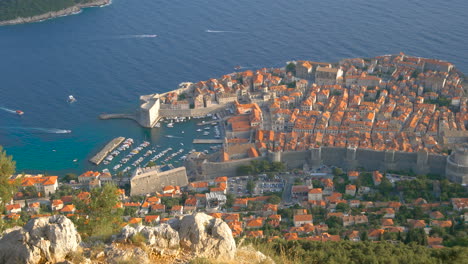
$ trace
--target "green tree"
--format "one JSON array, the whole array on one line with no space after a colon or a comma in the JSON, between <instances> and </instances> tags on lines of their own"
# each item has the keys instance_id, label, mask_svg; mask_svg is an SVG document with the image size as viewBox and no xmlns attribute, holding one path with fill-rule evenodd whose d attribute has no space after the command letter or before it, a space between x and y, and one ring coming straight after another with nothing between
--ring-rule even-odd
<instances>
[{"instance_id":1,"label":"green tree","mask_svg":"<svg viewBox=\"0 0 468 264\"><path fill-rule=\"evenodd\" d=\"M112 184L107 184L100 188L95 188L91 190L91 197L89 201L75 200L77 210L80 210L83 214L88 216L88 220L83 217L78 219L78 227L79 231L86 236L90 236L107 239L115 232L119 229L123 212L123 209L116 209L116 205L120 202L118 196L118 188Z\"/></svg>"},{"instance_id":2,"label":"green tree","mask_svg":"<svg viewBox=\"0 0 468 264\"><path fill-rule=\"evenodd\" d=\"M420 228L413 228L415 229L410 229L407 234L406 237L405 243L410 244L408 243L414 242L420 245L424 245L424 246L428 244L427 237L425 232L424 229Z\"/></svg>"},{"instance_id":3,"label":"green tree","mask_svg":"<svg viewBox=\"0 0 468 264\"><path fill-rule=\"evenodd\" d=\"M281 198L280 197L276 195L273 195L269 197L267 201L268 203L275 204L279 204L281 202Z\"/></svg>"},{"instance_id":4,"label":"green tree","mask_svg":"<svg viewBox=\"0 0 468 264\"><path fill-rule=\"evenodd\" d=\"M329 228L338 229L342 227L343 226L343 222L341 218L334 216L330 216L325 222L328 226Z\"/></svg>"},{"instance_id":5,"label":"green tree","mask_svg":"<svg viewBox=\"0 0 468 264\"><path fill-rule=\"evenodd\" d=\"M15 180L10 180L10 178L15 172L16 163L13 161L12 156L8 156L0 145L0 212L3 212L6 203L8 203L13 197L19 185L19 181Z\"/></svg>"},{"instance_id":6,"label":"green tree","mask_svg":"<svg viewBox=\"0 0 468 264\"><path fill-rule=\"evenodd\" d=\"M253 180L249 179L249 181L247 183L246 187L250 194L253 194L254 192L255 186L255 182Z\"/></svg>"},{"instance_id":7,"label":"green tree","mask_svg":"<svg viewBox=\"0 0 468 264\"><path fill-rule=\"evenodd\" d=\"M72 173L68 173L63 177L63 181L67 182L68 183L73 180L76 181L78 181L78 176L76 174Z\"/></svg>"},{"instance_id":8,"label":"green tree","mask_svg":"<svg viewBox=\"0 0 468 264\"><path fill-rule=\"evenodd\" d=\"M295 64L292 62L290 62L286 67L286 72L291 72L294 76L296 73L296 64Z\"/></svg>"}]
</instances>

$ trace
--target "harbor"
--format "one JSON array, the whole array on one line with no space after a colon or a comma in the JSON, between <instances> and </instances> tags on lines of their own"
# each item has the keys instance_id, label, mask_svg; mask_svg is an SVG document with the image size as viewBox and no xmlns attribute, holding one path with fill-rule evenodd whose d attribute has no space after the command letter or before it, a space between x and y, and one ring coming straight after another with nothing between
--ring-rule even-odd
<instances>
[{"instance_id":1,"label":"harbor","mask_svg":"<svg viewBox=\"0 0 468 264\"><path fill-rule=\"evenodd\" d=\"M222 143L221 134L222 132L219 126L218 118L210 114L205 116L187 117L160 118L154 128L144 130L145 132L143 136L129 135L121 135L118 145L111 144L112 148L106 146L95 156L90 161L96 165L93 169L104 172L108 172L114 175L120 175L129 176L136 169L155 165L162 166L167 165L178 166L182 166L187 156L194 152L198 152L206 154L214 153L220 149Z\"/></svg>"}]
</instances>

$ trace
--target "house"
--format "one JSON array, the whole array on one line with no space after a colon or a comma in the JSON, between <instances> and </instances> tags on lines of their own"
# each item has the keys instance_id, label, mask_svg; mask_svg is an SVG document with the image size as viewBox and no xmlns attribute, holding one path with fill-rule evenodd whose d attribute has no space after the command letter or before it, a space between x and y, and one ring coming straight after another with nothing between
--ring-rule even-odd
<instances>
[{"instance_id":1,"label":"house","mask_svg":"<svg viewBox=\"0 0 468 264\"><path fill-rule=\"evenodd\" d=\"M383 175L378 171L374 171L372 175L373 182L375 186L380 185L381 181L382 181Z\"/></svg>"},{"instance_id":2,"label":"house","mask_svg":"<svg viewBox=\"0 0 468 264\"><path fill-rule=\"evenodd\" d=\"M384 217L381 221L381 225L384 226L393 226L394 224L393 219L385 218Z\"/></svg>"},{"instance_id":3,"label":"house","mask_svg":"<svg viewBox=\"0 0 468 264\"><path fill-rule=\"evenodd\" d=\"M61 213L66 214L74 214L76 209L75 210L75 206L72 204L68 204L70 205L65 205L60 211Z\"/></svg>"},{"instance_id":4,"label":"house","mask_svg":"<svg viewBox=\"0 0 468 264\"><path fill-rule=\"evenodd\" d=\"M357 242L361 241L360 236L360 235L359 231L355 230L352 231L348 232L347 231L346 235L349 239L350 241Z\"/></svg>"},{"instance_id":5,"label":"house","mask_svg":"<svg viewBox=\"0 0 468 264\"><path fill-rule=\"evenodd\" d=\"M442 221L444 220L432 220L431 222L431 226L435 226L444 228L449 227L453 226L452 225L452 221L450 220Z\"/></svg>"},{"instance_id":6,"label":"house","mask_svg":"<svg viewBox=\"0 0 468 264\"><path fill-rule=\"evenodd\" d=\"M112 181L112 175L109 173L101 173L99 177L99 181L100 180L102 184L111 183Z\"/></svg>"},{"instance_id":7,"label":"house","mask_svg":"<svg viewBox=\"0 0 468 264\"><path fill-rule=\"evenodd\" d=\"M323 190L323 194L326 195L331 195L333 193L334 189L334 184L332 180L327 178L328 179L323 179L322 182L324 186Z\"/></svg>"},{"instance_id":8,"label":"house","mask_svg":"<svg viewBox=\"0 0 468 264\"><path fill-rule=\"evenodd\" d=\"M346 185L345 192L348 195L355 196L356 192L356 185Z\"/></svg>"},{"instance_id":9,"label":"house","mask_svg":"<svg viewBox=\"0 0 468 264\"><path fill-rule=\"evenodd\" d=\"M414 228L425 228L427 225L425 221L423 220L407 219L407 224L408 222L409 227Z\"/></svg>"},{"instance_id":10,"label":"house","mask_svg":"<svg viewBox=\"0 0 468 264\"><path fill-rule=\"evenodd\" d=\"M358 215L352 216L352 215L350 216L343 216L341 217L343 221L343 226L347 226L361 224L366 224L368 223L368 219L366 215Z\"/></svg>"},{"instance_id":11,"label":"house","mask_svg":"<svg viewBox=\"0 0 468 264\"><path fill-rule=\"evenodd\" d=\"M305 224L313 224L313 216L310 214L305 214L303 215L294 215L293 222L295 227L299 227Z\"/></svg>"},{"instance_id":12,"label":"house","mask_svg":"<svg viewBox=\"0 0 468 264\"><path fill-rule=\"evenodd\" d=\"M247 237L258 238L263 238L264 234L263 236L263 231L261 230L248 230L250 231L246 231L246 235Z\"/></svg>"},{"instance_id":13,"label":"house","mask_svg":"<svg viewBox=\"0 0 468 264\"><path fill-rule=\"evenodd\" d=\"M51 207L52 211L57 211L62 209L64 205L63 201L61 200L53 200L51 204Z\"/></svg>"},{"instance_id":14,"label":"house","mask_svg":"<svg viewBox=\"0 0 468 264\"><path fill-rule=\"evenodd\" d=\"M382 208L380 211L381 214L383 214L382 218L395 218L395 210L392 208Z\"/></svg>"},{"instance_id":15,"label":"house","mask_svg":"<svg viewBox=\"0 0 468 264\"><path fill-rule=\"evenodd\" d=\"M255 218L250 220L246 222L246 229L259 229L263 227L264 223L264 219L260 217L259 218Z\"/></svg>"},{"instance_id":16,"label":"house","mask_svg":"<svg viewBox=\"0 0 468 264\"><path fill-rule=\"evenodd\" d=\"M375 241L380 239L382 235L386 232L385 231L384 229L374 229L369 231L368 236L369 240L371 240Z\"/></svg>"},{"instance_id":17,"label":"house","mask_svg":"<svg viewBox=\"0 0 468 264\"><path fill-rule=\"evenodd\" d=\"M278 205L274 204L265 204L262 209L263 216L267 217L271 215L276 215L278 209Z\"/></svg>"},{"instance_id":18,"label":"house","mask_svg":"<svg viewBox=\"0 0 468 264\"><path fill-rule=\"evenodd\" d=\"M10 204L5 206L5 211L6 209L7 214L19 214L21 211L21 205L19 204Z\"/></svg>"},{"instance_id":19,"label":"house","mask_svg":"<svg viewBox=\"0 0 468 264\"><path fill-rule=\"evenodd\" d=\"M321 188L314 188L308 191L308 200L311 201L319 201L323 199L322 195L323 193Z\"/></svg>"},{"instance_id":20,"label":"house","mask_svg":"<svg viewBox=\"0 0 468 264\"><path fill-rule=\"evenodd\" d=\"M200 182L193 182L189 184L189 190L197 192L204 192L209 190L209 186L208 182L204 181Z\"/></svg>"},{"instance_id":21,"label":"house","mask_svg":"<svg viewBox=\"0 0 468 264\"><path fill-rule=\"evenodd\" d=\"M435 212L431 212L429 215L431 219L443 219L444 217L444 215L439 211L433 211Z\"/></svg>"},{"instance_id":22,"label":"house","mask_svg":"<svg viewBox=\"0 0 468 264\"><path fill-rule=\"evenodd\" d=\"M24 188L29 186L33 186L40 192L42 192L47 196L54 193L58 187L58 176L45 176L39 175L37 176L27 177L23 177L21 180L21 187Z\"/></svg>"},{"instance_id":23,"label":"house","mask_svg":"<svg viewBox=\"0 0 468 264\"><path fill-rule=\"evenodd\" d=\"M78 176L78 179L79 183L86 184L90 181L98 179L99 175L100 177L100 172L88 171Z\"/></svg>"},{"instance_id":24,"label":"house","mask_svg":"<svg viewBox=\"0 0 468 264\"><path fill-rule=\"evenodd\" d=\"M294 185L296 186L292 186L291 189L292 197L296 199L301 200L306 199L308 196L309 186L305 185Z\"/></svg>"},{"instance_id":25,"label":"house","mask_svg":"<svg viewBox=\"0 0 468 264\"><path fill-rule=\"evenodd\" d=\"M178 215L182 215L183 213L183 206L179 205L174 205L171 209L170 211L171 215L175 215L174 216Z\"/></svg>"},{"instance_id":26,"label":"house","mask_svg":"<svg viewBox=\"0 0 468 264\"><path fill-rule=\"evenodd\" d=\"M359 172L357 171L348 171L347 176L348 174L348 179L351 181L356 181L359 177Z\"/></svg>"},{"instance_id":27,"label":"house","mask_svg":"<svg viewBox=\"0 0 468 264\"><path fill-rule=\"evenodd\" d=\"M152 206L151 204L150 211L152 213L164 213L166 209L166 206L163 204L153 204Z\"/></svg>"},{"instance_id":28,"label":"house","mask_svg":"<svg viewBox=\"0 0 468 264\"><path fill-rule=\"evenodd\" d=\"M40 209L40 204L39 202L36 202L28 204L28 211L36 214L39 213Z\"/></svg>"},{"instance_id":29,"label":"house","mask_svg":"<svg viewBox=\"0 0 468 264\"><path fill-rule=\"evenodd\" d=\"M160 216L158 215L146 215L145 218L145 223L150 224L158 224L160 221Z\"/></svg>"}]
</instances>

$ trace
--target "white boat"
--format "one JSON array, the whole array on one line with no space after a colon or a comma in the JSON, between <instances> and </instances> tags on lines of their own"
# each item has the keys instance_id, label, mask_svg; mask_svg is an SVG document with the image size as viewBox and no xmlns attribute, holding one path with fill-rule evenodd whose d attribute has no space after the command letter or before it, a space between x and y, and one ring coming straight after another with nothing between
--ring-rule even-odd
<instances>
[{"instance_id":1,"label":"white boat","mask_svg":"<svg viewBox=\"0 0 468 264\"><path fill-rule=\"evenodd\" d=\"M159 128L160 126L161 128L161 124L159 122L157 123L156 123L155 127Z\"/></svg>"},{"instance_id":2,"label":"white boat","mask_svg":"<svg viewBox=\"0 0 468 264\"><path fill-rule=\"evenodd\" d=\"M73 95L69 95L67 100L69 103L73 103L77 101L76 100Z\"/></svg>"},{"instance_id":3,"label":"white boat","mask_svg":"<svg viewBox=\"0 0 468 264\"><path fill-rule=\"evenodd\" d=\"M195 130L198 132L199 132L203 131L200 129Z\"/></svg>"},{"instance_id":4,"label":"white boat","mask_svg":"<svg viewBox=\"0 0 468 264\"><path fill-rule=\"evenodd\" d=\"M172 123L173 122L169 123L168 122L167 127L171 128L175 125Z\"/></svg>"}]
</instances>

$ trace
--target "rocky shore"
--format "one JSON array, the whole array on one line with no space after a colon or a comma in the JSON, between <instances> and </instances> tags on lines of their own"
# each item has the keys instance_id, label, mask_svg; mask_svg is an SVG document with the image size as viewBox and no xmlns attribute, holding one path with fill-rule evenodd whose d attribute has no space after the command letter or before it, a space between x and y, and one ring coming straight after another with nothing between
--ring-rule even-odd
<instances>
[{"instance_id":1,"label":"rocky shore","mask_svg":"<svg viewBox=\"0 0 468 264\"><path fill-rule=\"evenodd\" d=\"M14 25L19 24L36 22L54 18L75 14L79 12L84 8L100 6L110 4L112 0L97 0L84 4L80 4L64 9L57 11L53 11L38 15L30 17L20 17L10 20L0 21L0 26L7 25Z\"/></svg>"}]
</instances>

